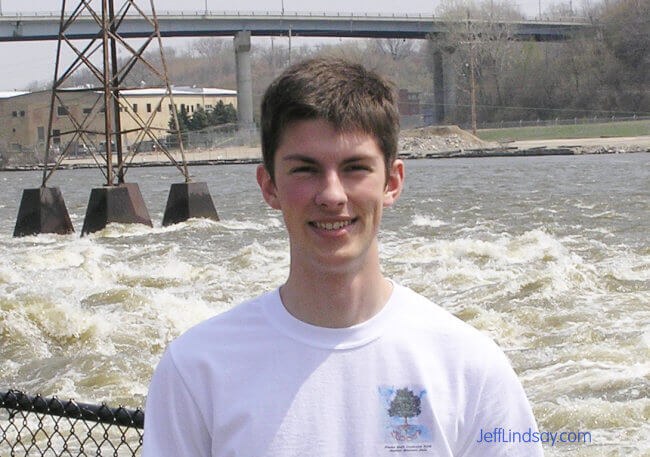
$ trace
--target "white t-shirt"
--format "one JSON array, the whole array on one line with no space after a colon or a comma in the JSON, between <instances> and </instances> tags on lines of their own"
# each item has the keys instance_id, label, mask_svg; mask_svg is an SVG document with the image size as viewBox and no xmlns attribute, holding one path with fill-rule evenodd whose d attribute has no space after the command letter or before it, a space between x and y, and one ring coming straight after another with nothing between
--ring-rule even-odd
<instances>
[{"instance_id":1,"label":"white t-shirt","mask_svg":"<svg viewBox=\"0 0 650 457\"><path fill-rule=\"evenodd\" d=\"M284 309L278 289L239 305L192 328L170 345L154 374L146 404L143 457L271 456L276 457L376 457L406 453L436 456L543 456L540 444L503 442L510 432L537 431L527 398L505 355L489 338L409 289L396 284L388 303L376 316L356 326L336 329L318 327L299 321ZM497 443L495 428L505 431ZM487 443L485 433L495 433Z\"/></svg>"}]
</instances>

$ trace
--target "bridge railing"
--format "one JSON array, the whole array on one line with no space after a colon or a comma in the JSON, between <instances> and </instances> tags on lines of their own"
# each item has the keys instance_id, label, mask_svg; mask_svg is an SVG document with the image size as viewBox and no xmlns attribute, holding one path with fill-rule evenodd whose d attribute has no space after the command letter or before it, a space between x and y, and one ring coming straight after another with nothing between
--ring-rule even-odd
<instances>
[{"instance_id":1,"label":"bridge railing","mask_svg":"<svg viewBox=\"0 0 650 457\"><path fill-rule=\"evenodd\" d=\"M141 409L112 408L105 405L94 405L60 400L55 397L30 396L15 390L0 391L0 456L96 456L134 457L140 454L143 439L144 413Z\"/></svg>"},{"instance_id":2,"label":"bridge railing","mask_svg":"<svg viewBox=\"0 0 650 457\"><path fill-rule=\"evenodd\" d=\"M199 10L195 11L179 10L156 10L157 16L194 16L201 17L206 15L211 16L286 16L293 17L298 16L335 17L339 16L346 17L366 17L389 18L420 18L431 19L436 17L433 14L419 13L391 13L369 12L340 12L308 11L278 11L274 10L256 11L252 10L248 11L244 10ZM60 17L60 11L37 11L33 12L0 12L0 16L9 17ZM140 16L136 11L127 14L127 16ZM90 16L90 12L84 11L81 15Z\"/></svg>"},{"instance_id":3,"label":"bridge railing","mask_svg":"<svg viewBox=\"0 0 650 457\"><path fill-rule=\"evenodd\" d=\"M235 16L266 17L321 17L325 18L334 17L357 18L400 19L417 19L432 20L437 19L444 20L444 18L435 16L434 14L420 13L356 12L316 11L283 11L269 10L261 11L213 10L209 9L192 11L182 10L165 10L157 11L157 16L164 18L181 16L192 17L231 17ZM558 23L590 23L587 17L575 16L556 18L543 16L534 18L515 21L519 23L537 23L541 22ZM60 11L7 12L0 11L0 18L9 18L16 17L20 18L45 17L60 17ZM127 16L140 16L137 12L127 13ZM82 11L82 16L91 14Z\"/></svg>"}]
</instances>

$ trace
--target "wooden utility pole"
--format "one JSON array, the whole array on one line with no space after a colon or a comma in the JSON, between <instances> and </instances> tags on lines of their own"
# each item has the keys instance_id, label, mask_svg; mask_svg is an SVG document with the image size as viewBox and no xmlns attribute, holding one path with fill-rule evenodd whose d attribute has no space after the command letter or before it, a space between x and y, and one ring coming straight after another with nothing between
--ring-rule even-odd
<instances>
[{"instance_id":1,"label":"wooden utility pole","mask_svg":"<svg viewBox=\"0 0 650 457\"><path fill-rule=\"evenodd\" d=\"M291 65L291 46L292 30L291 26L289 26L288 39L288 64Z\"/></svg>"},{"instance_id":2,"label":"wooden utility pole","mask_svg":"<svg viewBox=\"0 0 650 457\"><path fill-rule=\"evenodd\" d=\"M468 9L467 14L467 25L469 45L469 55L470 77L470 86L471 108L471 118L472 134L476 135L477 131L476 97L475 82L475 74L474 55L473 48L474 36L471 27L470 13Z\"/></svg>"}]
</instances>

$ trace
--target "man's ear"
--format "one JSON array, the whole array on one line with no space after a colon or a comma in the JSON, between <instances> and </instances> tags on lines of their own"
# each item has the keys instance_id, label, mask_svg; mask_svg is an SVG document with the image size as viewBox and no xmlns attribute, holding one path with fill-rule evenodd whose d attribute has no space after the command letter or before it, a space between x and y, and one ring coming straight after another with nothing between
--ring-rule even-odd
<instances>
[{"instance_id":1,"label":"man's ear","mask_svg":"<svg viewBox=\"0 0 650 457\"><path fill-rule=\"evenodd\" d=\"M386 207L391 206L396 202L402 191L404 180L404 165L403 160L395 159L392 164L389 171L389 174L384 192L384 197L383 206Z\"/></svg>"},{"instance_id":2,"label":"man's ear","mask_svg":"<svg viewBox=\"0 0 650 457\"><path fill-rule=\"evenodd\" d=\"M272 209L281 209L281 208L277 194L277 190L275 184L272 179L271 176L266 168L262 163L257 167L257 171L256 173L258 185L259 185L264 199L269 205Z\"/></svg>"}]
</instances>

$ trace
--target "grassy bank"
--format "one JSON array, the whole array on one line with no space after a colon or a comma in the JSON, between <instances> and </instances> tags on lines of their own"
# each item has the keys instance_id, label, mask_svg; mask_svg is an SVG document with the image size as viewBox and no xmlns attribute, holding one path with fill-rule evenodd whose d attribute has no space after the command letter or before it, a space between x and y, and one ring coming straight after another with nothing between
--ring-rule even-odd
<instances>
[{"instance_id":1,"label":"grassy bank","mask_svg":"<svg viewBox=\"0 0 650 457\"><path fill-rule=\"evenodd\" d=\"M481 139L489 141L511 141L545 139L574 138L615 137L640 136L650 135L650 120L644 120L642 121L616 122L595 124L547 126L541 127L526 127L495 129L486 129L478 130L477 134Z\"/></svg>"}]
</instances>

